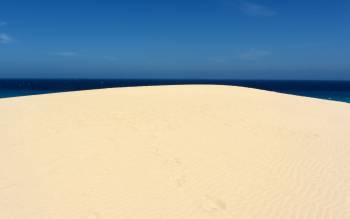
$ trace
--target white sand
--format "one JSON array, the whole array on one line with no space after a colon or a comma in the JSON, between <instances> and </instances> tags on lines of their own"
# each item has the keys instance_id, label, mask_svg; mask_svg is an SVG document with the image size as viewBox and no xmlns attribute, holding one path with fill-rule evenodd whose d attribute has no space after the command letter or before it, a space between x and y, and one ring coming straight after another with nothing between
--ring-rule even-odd
<instances>
[{"instance_id":1,"label":"white sand","mask_svg":"<svg viewBox=\"0 0 350 219\"><path fill-rule=\"evenodd\" d=\"M14 98L0 100L0 219L100 219L221 218L243 219L254 218L261 219L316 218L350 218L350 104L299 97L238 87L214 86L170 86L166 87L151 87L111 89Z\"/></svg>"}]
</instances>

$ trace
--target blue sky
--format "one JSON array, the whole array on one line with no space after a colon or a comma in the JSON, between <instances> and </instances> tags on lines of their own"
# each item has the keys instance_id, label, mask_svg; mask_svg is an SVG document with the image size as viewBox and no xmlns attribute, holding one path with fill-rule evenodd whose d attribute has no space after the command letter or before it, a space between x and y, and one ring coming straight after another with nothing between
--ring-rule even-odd
<instances>
[{"instance_id":1,"label":"blue sky","mask_svg":"<svg viewBox=\"0 0 350 219\"><path fill-rule=\"evenodd\" d=\"M29 0L1 0L0 5L0 77L81 78L199 78L264 79L350 79L350 0L296 0L292 1L270 0L203 0L199 1L189 0L125 0L121 1L91 0L53 0L49 1Z\"/></svg>"}]
</instances>

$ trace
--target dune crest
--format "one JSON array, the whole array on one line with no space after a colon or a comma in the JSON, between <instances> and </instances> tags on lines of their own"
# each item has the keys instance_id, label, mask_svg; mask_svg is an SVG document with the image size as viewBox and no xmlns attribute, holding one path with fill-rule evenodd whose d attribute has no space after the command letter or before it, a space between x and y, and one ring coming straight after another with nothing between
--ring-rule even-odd
<instances>
[{"instance_id":1,"label":"dune crest","mask_svg":"<svg viewBox=\"0 0 350 219\"><path fill-rule=\"evenodd\" d=\"M350 218L350 104L287 95L239 87L198 85L188 86L169 86L107 89L4 99L0 99L0 133L1 143L0 166L0 218L25 219L70 219L161 218L258 218L316 218Z\"/></svg>"}]
</instances>

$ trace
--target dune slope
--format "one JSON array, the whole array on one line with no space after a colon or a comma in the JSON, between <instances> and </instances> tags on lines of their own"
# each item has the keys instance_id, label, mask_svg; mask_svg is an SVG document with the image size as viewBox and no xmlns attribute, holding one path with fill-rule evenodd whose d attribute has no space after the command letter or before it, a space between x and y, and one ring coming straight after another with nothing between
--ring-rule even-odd
<instances>
[{"instance_id":1,"label":"dune slope","mask_svg":"<svg viewBox=\"0 0 350 219\"><path fill-rule=\"evenodd\" d=\"M200 219L213 218L285 218L350 218L350 104L306 98L244 88L223 86L161 86L157 87L122 88L0 99L0 218L7 219L85 219L196 218Z\"/></svg>"}]
</instances>

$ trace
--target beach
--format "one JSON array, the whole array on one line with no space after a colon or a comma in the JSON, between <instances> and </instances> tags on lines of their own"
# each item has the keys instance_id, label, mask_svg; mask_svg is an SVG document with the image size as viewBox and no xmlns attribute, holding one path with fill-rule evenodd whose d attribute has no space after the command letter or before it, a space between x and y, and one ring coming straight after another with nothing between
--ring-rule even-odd
<instances>
[{"instance_id":1,"label":"beach","mask_svg":"<svg viewBox=\"0 0 350 219\"><path fill-rule=\"evenodd\" d=\"M350 104L232 86L198 85L157 86L92 90L0 99L0 136L1 140L0 167L0 218L7 219L65 219L166 218L239 218L277 218L338 218L350 218Z\"/></svg>"}]
</instances>

